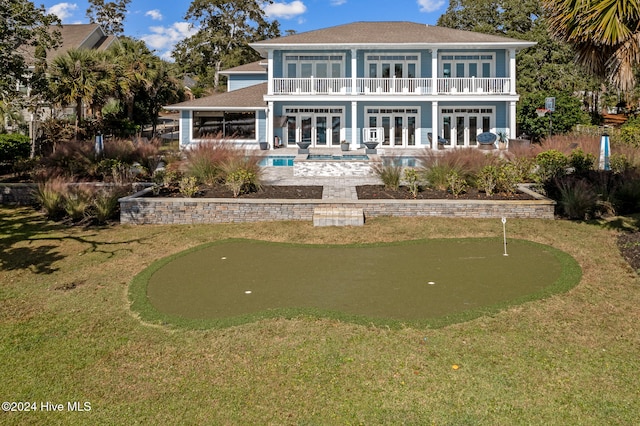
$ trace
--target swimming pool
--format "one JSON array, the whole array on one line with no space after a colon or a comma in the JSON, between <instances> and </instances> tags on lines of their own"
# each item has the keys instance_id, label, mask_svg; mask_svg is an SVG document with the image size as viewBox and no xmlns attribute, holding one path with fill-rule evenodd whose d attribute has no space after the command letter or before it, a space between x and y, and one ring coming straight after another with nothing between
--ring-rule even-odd
<instances>
[{"instance_id":1,"label":"swimming pool","mask_svg":"<svg viewBox=\"0 0 640 426\"><path fill-rule=\"evenodd\" d=\"M280 167L292 167L294 162L295 156L269 156L261 159L259 166Z\"/></svg>"}]
</instances>

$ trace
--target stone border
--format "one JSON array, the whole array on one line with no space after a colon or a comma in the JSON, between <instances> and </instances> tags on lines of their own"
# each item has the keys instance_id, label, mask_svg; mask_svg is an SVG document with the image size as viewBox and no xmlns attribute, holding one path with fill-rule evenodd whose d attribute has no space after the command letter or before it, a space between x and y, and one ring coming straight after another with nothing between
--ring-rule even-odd
<instances>
[{"instance_id":1,"label":"stone border","mask_svg":"<svg viewBox=\"0 0 640 426\"><path fill-rule=\"evenodd\" d=\"M554 219L555 201L546 198L532 191L525 185L521 185L518 189L533 196L535 200L357 200L280 200L266 199L162 198L142 197L152 189L146 189L130 196L119 199L121 210L120 222L130 224L190 224L277 221L289 220L312 221L314 208L355 208L362 209L366 218L386 216L411 217L512 218Z\"/></svg>"}]
</instances>

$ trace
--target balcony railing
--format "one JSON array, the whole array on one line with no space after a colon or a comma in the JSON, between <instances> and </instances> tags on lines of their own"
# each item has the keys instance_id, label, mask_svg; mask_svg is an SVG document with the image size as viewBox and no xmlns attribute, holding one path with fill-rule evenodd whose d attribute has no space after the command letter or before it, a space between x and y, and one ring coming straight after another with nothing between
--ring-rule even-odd
<instances>
[{"instance_id":1,"label":"balcony railing","mask_svg":"<svg viewBox=\"0 0 640 426\"><path fill-rule=\"evenodd\" d=\"M509 78L482 78L470 77L468 78L437 78L437 89L438 94L463 94L476 93L499 94L510 94L511 82Z\"/></svg>"},{"instance_id":2,"label":"balcony railing","mask_svg":"<svg viewBox=\"0 0 640 426\"><path fill-rule=\"evenodd\" d=\"M458 95L471 94L511 94L511 78L437 78L437 92L433 91L431 78L357 78L355 91L353 87L351 78L273 78L273 95L307 95L311 94L334 95L345 95L349 94L368 95L400 94L415 95L442 94Z\"/></svg>"}]
</instances>

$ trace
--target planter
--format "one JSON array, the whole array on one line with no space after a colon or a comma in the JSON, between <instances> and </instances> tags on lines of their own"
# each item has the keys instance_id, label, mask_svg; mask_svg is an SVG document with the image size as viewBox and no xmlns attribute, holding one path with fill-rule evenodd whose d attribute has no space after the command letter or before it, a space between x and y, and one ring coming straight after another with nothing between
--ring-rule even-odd
<instances>
[{"instance_id":1,"label":"planter","mask_svg":"<svg viewBox=\"0 0 640 426\"><path fill-rule=\"evenodd\" d=\"M311 142L297 142L298 148L299 146L298 153L299 154L309 154L309 149L308 149L311 144Z\"/></svg>"},{"instance_id":2,"label":"planter","mask_svg":"<svg viewBox=\"0 0 640 426\"><path fill-rule=\"evenodd\" d=\"M266 142L259 142L260 150L268 150L269 148L269 144Z\"/></svg>"},{"instance_id":3,"label":"planter","mask_svg":"<svg viewBox=\"0 0 640 426\"><path fill-rule=\"evenodd\" d=\"M364 144L366 147L365 153L368 154L376 154L377 152L376 148L378 144L378 142L364 142Z\"/></svg>"},{"instance_id":4,"label":"planter","mask_svg":"<svg viewBox=\"0 0 640 426\"><path fill-rule=\"evenodd\" d=\"M341 150L344 151L349 151L349 144L347 143L341 143Z\"/></svg>"}]
</instances>

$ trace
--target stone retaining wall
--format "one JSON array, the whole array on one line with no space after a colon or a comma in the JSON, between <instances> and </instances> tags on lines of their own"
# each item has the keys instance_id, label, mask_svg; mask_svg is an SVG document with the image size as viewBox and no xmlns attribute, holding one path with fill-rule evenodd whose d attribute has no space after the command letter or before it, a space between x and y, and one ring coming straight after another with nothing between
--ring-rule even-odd
<instances>
[{"instance_id":1,"label":"stone retaining wall","mask_svg":"<svg viewBox=\"0 0 640 426\"><path fill-rule=\"evenodd\" d=\"M8 183L0 185L0 205L29 205L33 203L33 192L37 185L30 183Z\"/></svg>"},{"instance_id":2,"label":"stone retaining wall","mask_svg":"<svg viewBox=\"0 0 640 426\"><path fill-rule=\"evenodd\" d=\"M218 223L294 220L312 221L315 207L332 208L358 208L364 211L365 218L385 216L411 217L519 218L554 219L554 210L555 202L536 194L539 199L523 201L445 200L359 200L355 201L315 200L218 199L155 198L142 196L147 189L131 196L120 199L121 215L121 223L140 224L185 224Z\"/></svg>"}]
</instances>

